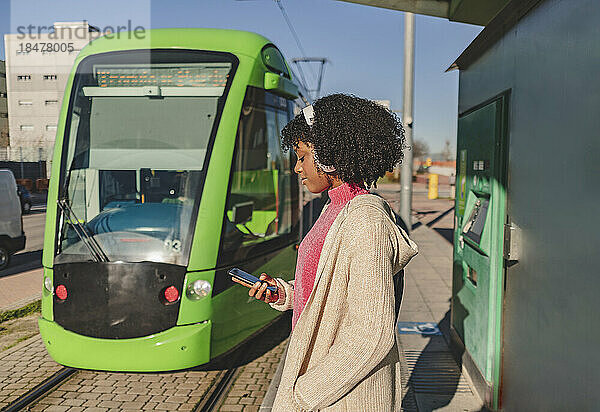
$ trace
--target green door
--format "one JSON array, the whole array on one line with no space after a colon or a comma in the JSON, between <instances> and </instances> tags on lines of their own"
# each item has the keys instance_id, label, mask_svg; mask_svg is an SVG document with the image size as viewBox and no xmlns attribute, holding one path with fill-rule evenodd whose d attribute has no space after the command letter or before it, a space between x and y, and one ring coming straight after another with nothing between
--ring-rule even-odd
<instances>
[{"instance_id":1,"label":"green door","mask_svg":"<svg viewBox=\"0 0 600 412\"><path fill-rule=\"evenodd\" d=\"M502 95L459 116L458 125L456 199L455 207L456 215L454 238L454 250L452 316L452 327L487 384L487 397L493 398L493 405L497 406L500 371L501 325L503 281L503 228L505 220L506 182L506 129L507 95Z\"/></svg>"}]
</instances>

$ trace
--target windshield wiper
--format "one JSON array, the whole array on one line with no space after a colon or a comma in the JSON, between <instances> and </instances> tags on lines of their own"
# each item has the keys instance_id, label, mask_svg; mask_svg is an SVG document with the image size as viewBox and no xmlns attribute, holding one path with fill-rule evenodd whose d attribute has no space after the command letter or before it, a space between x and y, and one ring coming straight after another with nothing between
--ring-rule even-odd
<instances>
[{"instance_id":1,"label":"windshield wiper","mask_svg":"<svg viewBox=\"0 0 600 412\"><path fill-rule=\"evenodd\" d=\"M73 211L68 202L67 199L58 199L57 203L66 219L69 221L75 232L88 249L96 262L109 262L109 259L96 240L90 235L85 227L81 223Z\"/></svg>"}]
</instances>

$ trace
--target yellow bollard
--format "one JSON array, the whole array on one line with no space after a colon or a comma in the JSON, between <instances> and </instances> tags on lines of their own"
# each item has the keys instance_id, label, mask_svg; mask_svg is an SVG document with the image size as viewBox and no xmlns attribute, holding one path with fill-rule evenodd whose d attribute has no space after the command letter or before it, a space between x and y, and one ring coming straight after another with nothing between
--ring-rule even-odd
<instances>
[{"instance_id":1,"label":"yellow bollard","mask_svg":"<svg viewBox=\"0 0 600 412\"><path fill-rule=\"evenodd\" d=\"M437 199L438 197L438 175L436 174L430 174L429 177L429 182L428 199Z\"/></svg>"}]
</instances>

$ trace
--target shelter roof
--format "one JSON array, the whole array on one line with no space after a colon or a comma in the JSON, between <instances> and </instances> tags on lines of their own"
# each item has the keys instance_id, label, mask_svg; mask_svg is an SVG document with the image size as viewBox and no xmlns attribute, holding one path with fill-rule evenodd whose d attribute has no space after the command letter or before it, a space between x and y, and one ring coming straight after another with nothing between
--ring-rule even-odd
<instances>
[{"instance_id":1,"label":"shelter roof","mask_svg":"<svg viewBox=\"0 0 600 412\"><path fill-rule=\"evenodd\" d=\"M377 7L409 12L438 17L446 18L453 21L478 25L486 25L508 4L510 0L339 0Z\"/></svg>"}]
</instances>

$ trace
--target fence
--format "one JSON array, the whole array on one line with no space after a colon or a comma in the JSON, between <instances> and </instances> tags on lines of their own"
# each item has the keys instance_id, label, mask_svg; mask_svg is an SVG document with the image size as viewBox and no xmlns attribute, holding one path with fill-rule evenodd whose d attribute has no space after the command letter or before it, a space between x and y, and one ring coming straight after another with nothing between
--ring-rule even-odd
<instances>
[{"instance_id":1,"label":"fence","mask_svg":"<svg viewBox=\"0 0 600 412\"><path fill-rule=\"evenodd\" d=\"M46 161L30 162L22 162L4 161L0 161L0 169L8 169L12 171L16 179L30 179L34 181L38 179L46 179L47 177Z\"/></svg>"},{"instance_id":2,"label":"fence","mask_svg":"<svg viewBox=\"0 0 600 412\"><path fill-rule=\"evenodd\" d=\"M7 147L0 147L0 161L23 162L29 162L50 161L52 156L52 150L49 150L43 147L21 147L9 146Z\"/></svg>"},{"instance_id":3,"label":"fence","mask_svg":"<svg viewBox=\"0 0 600 412\"><path fill-rule=\"evenodd\" d=\"M40 179L45 180L49 177L51 162L52 150L47 150L42 147L10 147L0 147L0 168L7 169L12 171L16 179L29 180L33 182L36 189L39 185L36 182Z\"/></svg>"}]
</instances>

